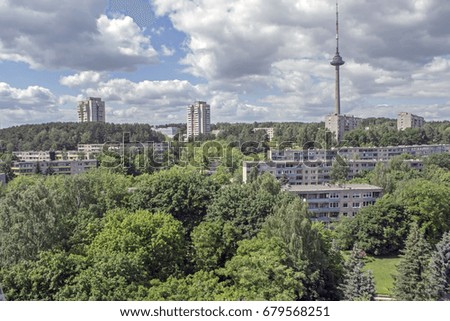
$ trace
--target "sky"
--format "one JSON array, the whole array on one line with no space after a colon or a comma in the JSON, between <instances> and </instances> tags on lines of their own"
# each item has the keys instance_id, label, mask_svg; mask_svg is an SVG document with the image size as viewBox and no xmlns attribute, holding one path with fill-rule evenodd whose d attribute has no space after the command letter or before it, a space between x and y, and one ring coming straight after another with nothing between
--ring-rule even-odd
<instances>
[{"instance_id":1,"label":"sky","mask_svg":"<svg viewBox=\"0 0 450 321\"><path fill-rule=\"evenodd\" d=\"M107 104L107 122L161 124L185 122L187 106L197 100L207 101L211 106L211 122L291 121L308 122L322 121L325 115L334 111L334 68L329 63L335 52L335 0L138 0L0 0L0 128L32 123L77 121L76 104L87 97L101 97ZM445 0L341 0L339 4L340 53L346 63L341 68L341 112L361 117L396 117L397 113L407 111L420 115L431 121L450 120L450 29L448 25L450 2Z\"/></svg>"}]
</instances>

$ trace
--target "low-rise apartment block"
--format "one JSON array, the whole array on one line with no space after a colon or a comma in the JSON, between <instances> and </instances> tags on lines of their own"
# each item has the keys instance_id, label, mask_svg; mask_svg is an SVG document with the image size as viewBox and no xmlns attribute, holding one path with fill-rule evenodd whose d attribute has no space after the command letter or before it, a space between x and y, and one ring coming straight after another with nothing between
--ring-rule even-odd
<instances>
[{"instance_id":1,"label":"low-rise apartment block","mask_svg":"<svg viewBox=\"0 0 450 321\"><path fill-rule=\"evenodd\" d=\"M65 160L71 160L69 161L87 159L84 155L74 150L68 151L25 151L13 152L13 155L17 157L21 161L32 162L32 161L36 162L37 161L42 162L42 161Z\"/></svg>"},{"instance_id":2,"label":"low-rise apartment block","mask_svg":"<svg viewBox=\"0 0 450 321\"><path fill-rule=\"evenodd\" d=\"M450 144L437 144L433 145L420 145L398 146L376 147L342 147L327 149L286 149L282 150L272 149L269 152L269 159L273 160L300 161L311 161L320 160L325 161L332 160L339 156L344 159L353 160L390 160L391 158L405 154L411 155L413 158L432 155L432 154L449 153L450 151Z\"/></svg>"},{"instance_id":3,"label":"low-rise apartment block","mask_svg":"<svg viewBox=\"0 0 450 321\"><path fill-rule=\"evenodd\" d=\"M83 160L75 161L63 160L58 161L19 161L13 162L11 169L15 175L20 175L47 174L60 174L73 175L81 173L98 166L98 160Z\"/></svg>"},{"instance_id":4,"label":"low-rise apartment block","mask_svg":"<svg viewBox=\"0 0 450 321\"><path fill-rule=\"evenodd\" d=\"M360 209L374 204L378 198L382 196L383 192L381 187L365 184L356 184L334 185L327 184L319 186L287 186L285 190L299 196L308 205L308 209L314 216L312 219L327 223L337 220L342 217L353 217L358 213Z\"/></svg>"},{"instance_id":5,"label":"low-rise apartment block","mask_svg":"<svg viewBox=\"0 0 450 321\"><path fill-rule=\"evenodd\" d=\"M243 161L243 181L247 182L253 171L256 171L258 175L265 173L269 173L278 180L287 179L290 185L322 185L331 182L332 161L311 161L307 162L299 161ZM365 172L373 170L378 162L387 165L388 161L366 160L348 160L344 162L348 167L348 180L352 179ZM421 171L423 167L423 160L404 160L403 163L414 169Z\"/></svg>"}]
</instances>

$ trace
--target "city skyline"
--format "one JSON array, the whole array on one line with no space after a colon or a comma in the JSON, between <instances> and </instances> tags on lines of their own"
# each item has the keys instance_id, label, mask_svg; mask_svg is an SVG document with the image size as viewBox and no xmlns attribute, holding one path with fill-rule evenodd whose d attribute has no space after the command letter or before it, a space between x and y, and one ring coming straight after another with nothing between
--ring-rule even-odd
<instances>
[{"instance_id":1,"label":"city skyline","mask_svg":"<svg viewBox=\"0 0 450 321\"><path fill-rule=\"evenodd\" d=\"M186 105L197 100L207 101L215 109L210 121L246 122L283 121L317 122L334 109L334 73L329 65L335 45L335 1L285 1L280 3L229 1L201 1L195 4L189 1L131 1L127 8L119 5L120 1L103 1L83 0L75 3L66 0L22 4L18 2L4 3L0 8L0 123L2 128L27 123L77 120L75 109L78 100L91 96L100 97L107 102L106 119L112 122L145 122L156 124L184 122ZM450 74L450 35L445 27L450 5L443 1L402 1L391 3L349 0L339 5L340 50L345 53L346 66L341 72L341 112L364 118L369 116L396 118L397 114L404 111L420 115L428 121L450 119L450 99L445 80Z\"/></svg>"}]
</instances>

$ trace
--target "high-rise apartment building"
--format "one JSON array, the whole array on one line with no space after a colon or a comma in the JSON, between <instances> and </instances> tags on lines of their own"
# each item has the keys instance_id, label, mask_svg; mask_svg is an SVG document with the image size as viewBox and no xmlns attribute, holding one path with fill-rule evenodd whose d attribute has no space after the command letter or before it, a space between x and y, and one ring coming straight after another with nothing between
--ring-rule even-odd
<instances>
[{"instance_id":1,"label":"high-rise apartment building","mask_svg":"<svg viewBox=\"0 0 450 321\"><path fill-rule=\"evenodd\" d=\"M187 107L187 138L195 137L201 134L209 134L211 130L210 125L210 105L202 101L198 101L193 104Z\"/></svg>"},{"instance_id":2,"label":"high-rise apartment building","mask_svg":"<svg viewBox=\"0 0 450 321\"><path fill-rule=\"evenodd\" d=\"M402 112L398 114L397 123L397 129L399 130L403 130L407 128L419 128L423 126L425 122L423 117L418 116L407 112Z\"/></svg>"},{"instance_id":3,"label":"high-rise apartment building","mask_svg":"<svg viewBox=\"0 0 450 321\"><path fill-rule=\"evenodd\" d=\"M98 98L90 97L86 100L80 101L79 100L77 108L78 114L78 118L79 122L105 122L105 102Z\"/></svg>"},{"instance_id":4,"label":"high-rise apartment building","mask_svg":"<svg viewBox=\"0 0 450 321\"><path fill-rule=\"evenodd\" d=\"M335 141L341 142L343 138L345 133L355 129L360 125L362 119L354 116L337 114L330 114L325 117L325 128L334 134Z\"/></svg>"}]
</instances>

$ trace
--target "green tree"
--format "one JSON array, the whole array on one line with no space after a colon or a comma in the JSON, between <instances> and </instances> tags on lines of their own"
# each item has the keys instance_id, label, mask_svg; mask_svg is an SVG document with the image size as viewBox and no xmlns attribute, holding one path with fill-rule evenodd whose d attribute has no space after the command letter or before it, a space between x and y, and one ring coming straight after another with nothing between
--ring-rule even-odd
<instances>
[{"instance_id":1,"label":"green tree","mask_svg":"<svg viewBox=\"0 0 450 321\"><path fill-rule=\"evenodd\" d=\"M371 206L362 209L354 219L353 225L356 225L354 229L348 228L350 224L346 224L346 230L350 233L354 230L354 241L357 242L359 247L363 249L368 253L376 255L383 255L394 254L404 247L404 243L408 233L410 221L410 216L401 205L397 204L396 200L388 194Z\"/></svg>"},{"instance_id":2,"label":"green tree","mask_svg":"<svg viewBox=\"0 0 450 321\"><path fill-rule=\"evenodd\" d=\"M254 182L247 184L233 184L223 187L210 205L205 220L210 221L229 222L234 229L231 229L236 237L231 244L227 244L228 250L237 248L236 244L239 240L252 238L259 232L267 216L273 213L274 206L277 204L278 196L281 190L280 185L272 176L266 174L259 177Z\"/></svg>"},{"instance_id":3,"label":"green tree","mask_svg":"<svg viewBox=\"0 0 450 321\"><path fill-rule=\"evenodd\" d=\"M206 301L227 300L224 296L225 286L224 282L220 282L220 278L214 272L198 271L196 273L183 278L179 278L171 277L164 282L157 280L152 281L151 286L148 291L148 295L146 299L152 301Z\"/></svg>"},{"instance_id":4,"label":"green tree","mask_svg":"<svg viewBox=\"0 0 450 321\"><path fill-rule=\"evenodd\" d=\"M394 193L398 203L404 207L406 211L425 233L426 239L434 244L438 242L443 233L450 230L450 203L447 201L450 194L450 187L437 182L433 182L421 179L410 180Z\"/></svg>"},{"instance_id":5,"label":"green tree","mask_svg":"<svg viewBox=\"0 0 450 321\"><path fill-rule=\"evenodd\" d=\"M217 220L213 221L204 221L195 228L191 234L192 244L194 250L193 257L194 263L198 270L203 270L207 271L216 269L218 267L223 267L226 261L227 261L235 254L237 245L235 240L240 238L238 232L231 222L225 222L221 220Z\"/></svg>"},{"instance_id":6,"label":"green tree","mask_svg":"<svg viewBox=\"0 0 450 321\"><path fill-rule=\"evenodd\" d=\"M87 251L88 267L80 272L63 292L75 294L74 300L113 300L144 299L153 279L165 280L169 277L180 275L183 271L183 261L186 254L186 247L184 237L184 230L181 223L168 214L158 213L154 214L143 210L130 213L125 210L115 210L108 213L105 218L106 222L102 230L95 238Z\"/></svg>"},{"instance_id":7,"label":"green tree","mask_svg":"<svg viewBox=\"0 0 450 321\"><path fill-rule=\"evenodd\" d=\"M270 237L276 237L282 240L287 247L287 254L292 267L295 272L300 272L304 277L302 281L304 290L300 300L335 300L339 299L339 291L337 287L342 277L342 258L339 253L333 249L331 241L331 233L324 228L322 223L312 223L309 218L309 214L303 202L297 197L290 194L284 193L276 207L275 213L267 218L263 231Z\"/></svg>"},{"instance_id":8,"label":"green tree","mask_svg":"<svg viewBox=\"0 0 450 321\"><path fill-rule=\"evenodd\" d=\"M363 259L366 253L355 244L349 257L345 264L344 268L345 272L343 281L339 288L342 290L344 300L351 301L373 301L376 296L374 279L371 271L363 272L364 264Z\"/></svg>"},{"instance_id":9,"label":"green tree","mask_svg":"<svg viewBox=\"0 0 450 321\"><path fill-rule=\"evenodd\" d=\"M302 283L303 275L299 272L291 268L288 263L289 259L286 252L286 246L280 239L274 238L267 238L263 234L250 240L244 240L240 242L235 256L226 263L225 267L221 272L226 279L229 287L224 299L230 300L279 300L288 301L297 300L302 297L303 287Z\"/></svg>"},{"instance_id":10,"label":"green tree","mask_svg":"<svg viewBox=\"0 0 450 321\"><path fill-rule=\"evenodd\" d=\"M130 198L131 207L134 209L148 209L154 211L163 211L172 215L183 223L189 233L197 225L198 225L206 214L206 210L219 186L209 177L202 175L197 170L183 169L178 167L174 167L168 170L158 172L151 175L143 175L139 177L135 189Z\"/></svg>"},{"instance_id":11,"label":"green tree","mask_svg":"<svg viewBox=\"0 0 450 321\"><path fill-rule=\"evenodd\" d=\"M393 292L395 297L399 300L410 301L425 300L428 298L427 287L428 276L427 275L427 268L429 264L430 252L429 246L425 239L423 234L418 228L417 224L412 224L410 232L406 241L406 246L403 252L402 259L397 269L398 273L395 279Z\"/></svg>"},{"instance_id":12,"label":"green tree","mask_svg":"<svg viewBox=\"0 0 450 321\"><path fill-rule=\"evenodd\" d=\"M343 160L339 161L337 161L333 162L332 168L330 173L330 177L332 181L332 182L336 183L337 182L342 182L346 180L349 172L349 165L345 164Z\"/></svg>"},{"instance_id":13,"label":"green tree","mask_svg":"<svg viewBox=\"0 0 450 321\"><path fill-rule=\"evenodd\" d=\"M433 251L429 268L430 273L429 288L430 298L434 300L450 300L450 233L448 232L443 234L443 236L440 242L436 246L435 252Z\"/></svg>"}]
</instances>

